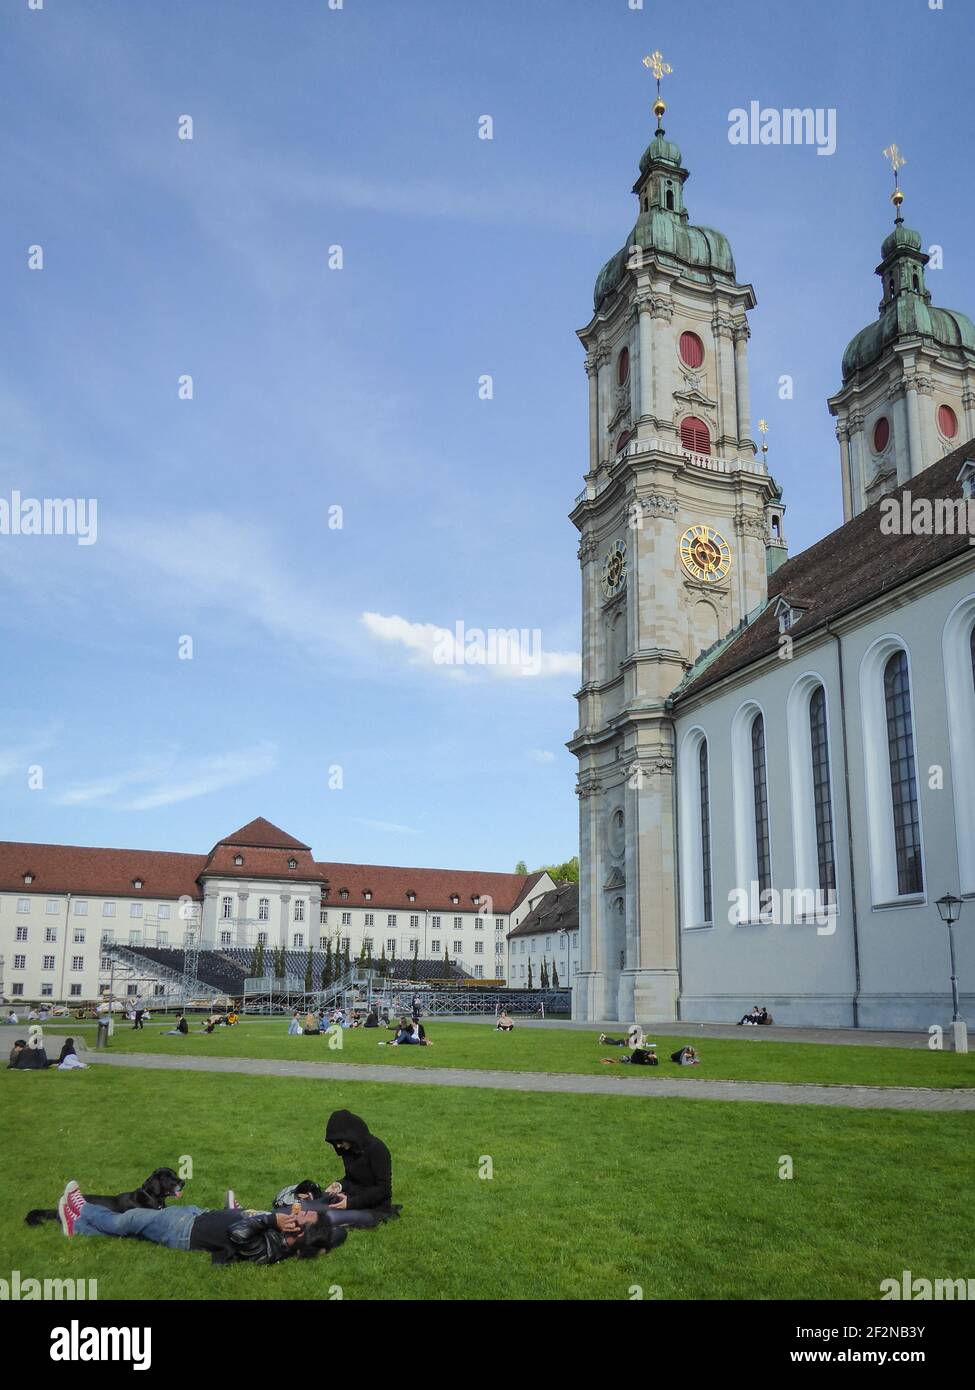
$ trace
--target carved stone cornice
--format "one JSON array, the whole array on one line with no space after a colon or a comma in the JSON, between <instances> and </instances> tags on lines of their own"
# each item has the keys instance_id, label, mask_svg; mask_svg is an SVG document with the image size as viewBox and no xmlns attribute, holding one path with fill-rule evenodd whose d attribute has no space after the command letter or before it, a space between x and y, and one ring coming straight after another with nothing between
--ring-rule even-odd
<instances>
[{"instance_id":1,"label":"carved stone cornice","mask_svg":"<svg viewBox=\"0 0 975 1390\"><path fill-rule=\"evenodd\" d=\"M903 380L896 380L889 385L887 392L887 399L892 402L904 397L906 390L905 384Z\"/></svg>"},{"instance_id":2,"label":"carved stone cornice","mask_svg":"<svg viewBox=\"0 0 975 1390\"><path fill-rule=\"evenodd\" d=\"M597 370L610 362L612 355L609 345L605 343L601 343L595 350L592 355L595 362Z\"/></svg>"},{"instance_id":3,"label":"carved stone cornice","mask_svg":"<svg viewBox=\"0 0 975 1390\"><path fill-rule=\"evenodd\" d=\"M598 544L592 536L587 536L582 538L577 551L577 557L583 564L596 556L598 552Z\"/></svg>"},{"instance_id":4,"label":"carved stone cornice","mask_svg":"<svg viewBox=\"0 0 975 1390\"><path fill-rule=\"evenodd\" d=\"M655 301L654 297L650 292L642 291L634 298L634 306L638 316L641 314L652 314Z\"/></svg>"},{"instance_id":5,"label":"carved stone cornice","mask_svg":"<svg viewBox=\"0 0 975 1390\"><path fill-rule=\"evenodd\" d=\"M975 409L975 391L967 387L961 398L961 405L967 410Z\"/></svg>"},{"instance_id":6,"label":"carved stone cornice","mask_svg":"<svg viewBox=\"0 0 975 1390\"><path fill-rule=\"evenodd\" d=\"M764 516L748 511L743 508L737 508L734 514L733 524L736 534L743 535L753 535L765 539L767 532Z\"/></svg>"},{"instance_id":7,"label":"carved stone cornice","mask_svg":"<svg viewBox=\"0 0 975 1390\"><path fill-rule=\"evenodd\" d=\"M584 368L587 376L592 376L597 372L598 368L597 356L593 351L586 354L584 361Z\"/></svg>"},{"instance_id":8,"label":"carved stone cornice","mask_svg":"<svg viewBox=\"0 0 975 1390\"><path fill-rule=\"evenodd\" d=\"M906 390L913 391L923 395L932 395L934 388L932 378L920 372L916 371L910 374L905 374L904 383Z\"/></svg>"},{"instance_id":9,"label":"carved stone cornice","mask_svg":"<svg viewBox=\"0 0 975 1390\"><path fill-rule=\"evenodd\" d=\"M835 428L835 434L838 441L843 442L849 442L850 432L846 422L842 422L837 424Z\"/></svg>"},{"instance_id":10,"label":"carved stone cornice","mask_svg":"<svg viewBox=\"0 0 975 1390\"><path fill-rule=\"evenodd\" d=\"M735 323L733 331L733 338L736 345L742 341L747 342L751 335L750 327L746 321Z\"/></svg>"},{"instance_id":11,"label":"carved stone cornice","mask_svg":"<svg viewBox=\"0 0 975 1390\"><path fill-rule=\"evenodd\" d=\"M637 772L645 777L663 776L672 776L674 771L674 761L672 757L659 755L651 757L635 759L629 766L628 772L631 778Z\"/></svg>"},{"instance_id":12,"label":"carved stone cornice","mask_svg":"<svg viewBox=\"0 0 975 1390\"><path fill-rule=\"evenodd\" d=\"M651 517L664 517L674 521L678 513L679 505L676 499L662 494L653 494L637 499L637 503L643 512Z\"/></svg>"},{"instance_id":13,"label":"carved stone cornice","mask_svg":"<svg viewBox=\"0 0 975 1390\"><path fill-rule=\"evenodd\" d=\"M652 301L651 312L654 320L660 320L666 323L670 323L673 317L674 307L673 300L669 298L654 297Z\"/></svg>"},{"instance_id":14,"label":"carved stone cornice","mask_svg":"<svg viewBox=\"0 0 975 1390\"><path fill-rule=\"evenodd\" d=\"M716 337L725 337L729 339L733 339L735 334L736 324L734 320L726 314L719 311L714 313L712 320L712 329Z\"/></svg>"},{"instance_id":15,"label":"carved stone cornice","mask_svg":"<svg viewBox=\"0 0 975 1390\"><path fill-rule=\"evenodd\" d=\"M602 789L597 780L591 778L584 781L580 781L575 788L577 796L584 799L593 796L597 796L602 794Z\"/></svg>"},{"instance_id":16,"label":"carved stone cornice","mask_svg":"<svg viewBox=\"0 0 975 1390\"><path fill-rule=\"evenodd\" d=\"M847 418L847 426L849 434L852 435L861 432L864 426L865 420L864 413L860 410L850 411L850 413Z\"/></svg>"}]
</instances>

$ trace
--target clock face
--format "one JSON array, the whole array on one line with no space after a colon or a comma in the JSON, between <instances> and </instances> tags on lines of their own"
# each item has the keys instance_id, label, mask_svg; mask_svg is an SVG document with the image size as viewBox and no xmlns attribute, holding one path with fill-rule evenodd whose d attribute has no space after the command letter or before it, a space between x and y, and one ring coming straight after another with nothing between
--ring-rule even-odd
<instances>
[{"instance_id":1,"label":"clock face","mask_svg":"<svg viewBox=\"0 0 975 1390\"><path fill-rule=\"evenodd\" d=\"M681 538L679 547L681 561L685 569L693 578L706 583L716 583L725 578L730 570L732 562L730 548L719 532L706 525L696 525L687 529Z\"/></svg>"},{"instance_id":2,"label":"clock face","mask_svg":"<svg viewBox=\"0 0 975 1390\"><path fill-rule=\"evenodd\" d=\"M625 542L617 539L610 548L605 558L602 570L602 588L606 597L611 597L621 591L625 584L627 568L627 555Z\"/></svg>"}]
</instances>

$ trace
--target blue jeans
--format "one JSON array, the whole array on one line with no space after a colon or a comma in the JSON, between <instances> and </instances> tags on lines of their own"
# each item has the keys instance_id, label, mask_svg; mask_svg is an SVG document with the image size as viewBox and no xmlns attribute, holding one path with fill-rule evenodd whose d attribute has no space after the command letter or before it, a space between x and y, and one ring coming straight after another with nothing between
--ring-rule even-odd
<instances>
[{"instance_id":1,"label":"blue jeans","mask_svg":"<svg viewBox=\"0 0 975 1390\"><path fill-rule=\"evenodd\" d=\"M84 1205L75 1225L76 1235L103 1235L144 1239L169 1248L188 1250L190 1246L191 1230L196 1219L204 1210L195 1206L176 1207L157 1211L142 1209L134 1209L124 1213L115 1213L89 1202Z\"/></svg>"}]
</instances>

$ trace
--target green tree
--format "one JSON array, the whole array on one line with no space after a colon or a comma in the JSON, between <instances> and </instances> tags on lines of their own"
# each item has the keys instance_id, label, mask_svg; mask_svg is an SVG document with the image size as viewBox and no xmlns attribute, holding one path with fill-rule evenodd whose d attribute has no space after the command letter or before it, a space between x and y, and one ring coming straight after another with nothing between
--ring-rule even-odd
<instances>
[{"instance_id":1,"label":"green tree","mask_svg":"<svg viewBox=\"0 0 975 1390\"><path fill-rule=\"evenodd\" d=\"M357 961L357 964L360 969L364 969L366 962L366 951L365 940L364 937Z\"/></svg>"},{"instance_id":2,"label":"green tree","mask_svg":"<svg viewBox=\"0 0 975 1390\"><path fill-rule=\"evenodd\" d=\"M451 964L448 950L445 944L444 957L444 978L450 978L452 974L451 968Z\"/></svg>"},{"instance_id":3,"label":"green tree","mask_svg":"<svg viewBox=\"0 0 975 1390\"><path fill-rule=\"evenodd\" d=\"M522 858L516 865L514 870L515 874L526 875L529 873L526 862Z\"/></svg>"},{"instance_id":4,"label":"green tree","mask_svg":"<svg viewBox=\"0 0 975 1390\"><path fill-rule=\"evenodd\" d=\"M385 943L382 948L379 964L379 973L382 978L387 978L389 973L389 964L386 956Z\"/></svg>"},{"instance_id":5,"label":"green tree","mask_svg":"<svg viewBox=\"0 0 975 1390\"><path fill-rule=\"evenodd\" d=\"M330 940L326 939L326 943L325 956L321 974L321 985L322 989L327 989L332 981L332 957Z\"/></svg>"},{"instance_id":6,"label":"green tree","mask_svg":"<svg viewBox=\"0 0 975 1390\"><path fill-rule=\"evenodd\" d=\"M540 989L547 990L549 986L547 963L547 959L543 954L543 959L540 972Z\"/></svg>"},{"instance_id":7,"label":"green tree","mask_svg":"<svg viewBox=\"0 0 975 1390\"><path fill-rule=\"evenodd\" d=\"M555 961L553 958L552 975L552 983L551 987L554 989L559 989L559 978Z\"/></svg>"},{"instance_id":8,"label":"green tree","mask_svg":"<svg viewBox=\"0 0 975 1390\"><path fill-rule=\"evenodd\" d=\"M259 978L263 976L264 972L264 945L262 941L258 941L253 954L250 969L250 975L255 978Z\"/></svg>"},{"instance_id":9,"label":"green tree","mask_svg":"<svg viewBox=\"0 0 975 1390\"><path fill-rule=\"evenodd\" d=\"M349 938L346 938L344 950L344 957L343 961L345 973L351 969L350 946Z\"/></svg>"},{"instance_id":10,"label":"green tree","mask_svg":"<svg viewBox=\"0 0 975 1390\"><path fill-rule=\"evenodd\" d=\"M285 971L285 960L283 947L275 947L273 969L275 978L283 978Z\"/></svg>"},{"instance_id":11,"label":"green tree","mask_svg":"<svg viewBox=\"0 0 975 1390\"><path fill-rule=\"evenodd\" d=\"M533 978L532 963L530 959L528 963L527 984L527 990L533 990Z\"/></svg>"}]
</instances>

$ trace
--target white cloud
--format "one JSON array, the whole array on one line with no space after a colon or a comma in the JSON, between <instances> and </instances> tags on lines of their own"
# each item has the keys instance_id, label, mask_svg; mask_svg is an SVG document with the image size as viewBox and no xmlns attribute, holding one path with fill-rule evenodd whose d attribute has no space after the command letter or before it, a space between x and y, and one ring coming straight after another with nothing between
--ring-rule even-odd
<instances>
[{"instance_id":1,"label":"white cloud","mask_svg":"<svg viewBox=\"0 0 975 1390\"><path fill-rule=\"evenodd\" d=\"M368 828L388 833L413 836L420 834L418 830L401 824L363 818L356 818L358 823Z\"/></svg>"},{"instance_id":2,"label":"white cloud","mask_svg":"<svg viewBox=\"0 0 975 1390\"><path fill-rule=\"evenodd\" d=\"M134 768L125 770L70 788L55 799L62 805L107 804L113 809L128 811L148 810L185 801L272 771L277 762L275 745L265 742L254 746L198 759L180 758L171 754L145 760ZM137 787L145 789L133 795L126 790ZM116 802L119 792L127 792L125 799Z\"/></svg>"},{"instance_id":3,"label":"white cloud","mask_svg":"<svg viewBox=\"0 0 975 1390\"><path fill-rule=\"evenodd\" d=\"M408 654L408 664L422 667L452 679L471 679L480 674L502 679L547 676L580 675L581 658L577 653L545 651L540 629L469 627L459 620L451 630L429 623L411 621L400 616L363 612L360 620L370 634L381 641L404 648Z\"/></svg>"},{"instance_id":4,"label":"white cloud","mask_svg":"<svg viewBox=\"0 0 975 1390\"><path fill-rule=\"evenodd\" d=\"M22 773L26 780L28 767L36 762L39 754L54 743L58 729L53 725L51 728L30 734L25 734L23 738L0 747L0 778Z\"/></svg>"},{"instance_id":5,"label":"white cloud","mask_svg":"<svg viewBox=\"0 0 975 1390\"><path fill-rule=\"evenodd\" d=\"M528 750L528 758L533 761L542 764L546 764L554 762L555 758L555 754L551 751L536 749Z\"/></svg>"}]
</instances>

